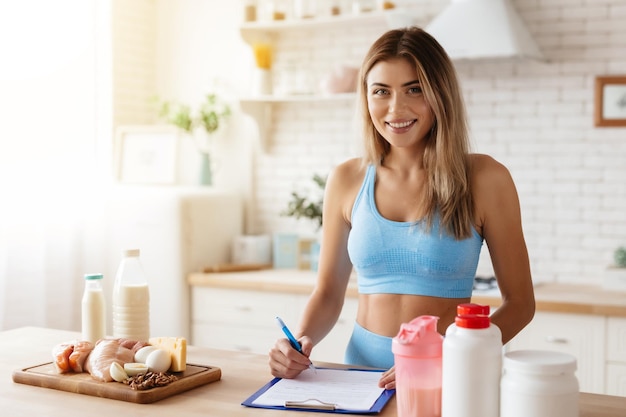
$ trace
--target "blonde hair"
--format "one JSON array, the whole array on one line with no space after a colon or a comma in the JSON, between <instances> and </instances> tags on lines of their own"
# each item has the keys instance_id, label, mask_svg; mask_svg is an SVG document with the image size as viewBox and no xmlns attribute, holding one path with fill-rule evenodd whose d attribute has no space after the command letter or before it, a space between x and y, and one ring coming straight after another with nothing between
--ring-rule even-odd
<instances>
[{"instance_id":1,"label":"blonde hair","mask_svg":"<svg viewBox=\"0 0 626 417\"><path fill-rule=\"evenodd\" d=\"M363 130L365 145L364 163L380 165L390 150L390 145L376 129L369 115L367 99L367 78L372 67L379 62L400 58L405 59L415 68L424 95L431 108L435 118L430 134L426 139L426 147L423 158L423 163L427 172L426 201L426 219L431 227L438 211L440 213L442 228L457 239L470 237L472 232L473 214L473 205L469 177L469 137L464 103L454 66L443 48L431 35L416 26L410 28L390 30L381 36L371 47L366 55L360 70L358 92L363 121Z\"/></svg>"}]
</instances>

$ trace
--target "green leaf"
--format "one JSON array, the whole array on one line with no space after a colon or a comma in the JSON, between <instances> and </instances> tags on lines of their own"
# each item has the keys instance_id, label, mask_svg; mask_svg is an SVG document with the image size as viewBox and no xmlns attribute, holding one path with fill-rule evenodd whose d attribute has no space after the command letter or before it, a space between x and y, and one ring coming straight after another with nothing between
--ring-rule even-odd
<instances>
[{"instance_id":1,"label":"green leaf","mask_svg":"<svg viewBox=\"0 0 626 417\"><path fill-rule=\"evenodd\" d=\"M159 117L168 123L172 124L185 131L190 133L197 127L202 127L210 134L214 132L219 128L222 121L231 115L231 111L230 106L226 103L222 102L216 94L207 94L204 101L200 106L195 117L190 106L168 101L162 102L159 109Z\"/></svg>"},{"instance_id":2,"label":"green leaf","mask_svg":"<svg viewBox=\"0 0 626 417\"><path fill-rule=\"evenodd\" d=\"M621 268L626 268L626 247L620 247L614 251L614 259L616 266L623 267Z\"/></svg>"},{"instance_id":3,"label":"green leaf","mask_svg":"<svg viewBox=\"0 0 626 417\"><path fill-rule=\"evenodd\" d=\"M292 198L289 202L286 210L281 213L280 215L294 217L297 219L304 218L315 221L318 228L321 228L323 220L322 218L323 210L323 198L315 199L317 200L310 199L306 196L303 196L294 190L291 194ZM313 180L323 193L326 183L326 178L316 175L313 176Z\"/></svg>"}]
</instances>

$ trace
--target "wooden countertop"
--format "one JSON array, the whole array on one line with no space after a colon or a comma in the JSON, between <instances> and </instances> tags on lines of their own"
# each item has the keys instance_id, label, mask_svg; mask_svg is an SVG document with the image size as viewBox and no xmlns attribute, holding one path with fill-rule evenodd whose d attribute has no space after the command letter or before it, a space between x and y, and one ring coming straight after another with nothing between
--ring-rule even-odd
<instances>
[{"instance_id":1,"label":"wooden countertop","mask_svg":"<svg viewBox=\"0 0 626 417\"><path fill-rule=\"evenodd\" d=\"M604 290L601 286L587 285L555 283L543 283L535 285L536 311L582 314L589 314L609 316L626 317L626 292ZM483 303L496 307L501 304L501 298L492 296L475 295L471 299L478 303Z\"/></svg>"},{"instance_id":2,"label":"wooden countertop","mask_svg":"<svg viewBox=\"0 0 626 417\"><path fill-rule=\"evenodd\" d=\"M316 275L313 271L289 269L263 269L255 271L225 272L203 273L191 273L188 278L188 283L193 286L208 286L233 289L300 294L311 294L316 280ZM358 296L356 282L356 278L350 280L347 293L347 296L354 297Z\"/></svg>"},{"instance_id":3,"label":"wooden countertop","mask_svg":"<svg viewBox=\"0 0 626 417\"><path fill-rule=\"evenodd\" d=\"M188 346L188 362L219 367L222 371L222 379L217 381L151 404L137 404L15 383L11 376L14 370L50 361L52 346L61 342L76 339L80 333L32 327L25 327L12 330L0 332L0 407L2 415L15 416L80 417L87 415L94 417L116 415L125 416L168 417L173 415L231 417L271 417L304 416L303 412L295 411L257 409L240 406L241 402L271 379L265 355L226 351ZM626 409L626 397L619 397L580 393L580 417L623 417ZM397 416L394 397L379 416L392 417Z\"/></svg>"},{"instance_id":4,"label":"wooden countertop","mask_svg":"<svg viewBox=\"0 0 626 417\"><path fill-rule=\"evenodd\" d=\"M537 311L600 315L626 317L626 292L604 290L601 286L552 283L540 283L535 286L535 294ZM267 269L256 271L231 272L213 273L193 273L188 276L188 283L192 286L206 286L245 290L291 293L298 294L310 294L315 284L316 275L313 271L284 269ZM475 293L472 298L472 302L498 307L501 302L499 293ZM348 297L358 297L356 278L352 278L349 284L347 292Z\"/></svg>"}]
</instances>

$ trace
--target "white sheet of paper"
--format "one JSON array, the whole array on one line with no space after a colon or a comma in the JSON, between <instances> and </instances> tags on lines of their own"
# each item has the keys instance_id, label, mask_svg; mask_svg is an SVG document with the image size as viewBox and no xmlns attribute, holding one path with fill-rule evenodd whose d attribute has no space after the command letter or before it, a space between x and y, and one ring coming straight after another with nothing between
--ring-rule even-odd
<instances>
[{"instance_id":1,"label":"white sheet of paper","mask_svg":"<svg viewBox=\"0 0 626 417\"><path fill-rule=\"evenodd\" d=\"M317 373L311 370L304 371L295 379L281 379L252 402L254 404L264 406L284 406L286 401L301 402L315 405L315 400L328 404L334 404L336 408L345 410L364 411L369 410L380 396L384 390L377 385L383 371L367 371L317 368Z\"/></svg>"}]
</instances>

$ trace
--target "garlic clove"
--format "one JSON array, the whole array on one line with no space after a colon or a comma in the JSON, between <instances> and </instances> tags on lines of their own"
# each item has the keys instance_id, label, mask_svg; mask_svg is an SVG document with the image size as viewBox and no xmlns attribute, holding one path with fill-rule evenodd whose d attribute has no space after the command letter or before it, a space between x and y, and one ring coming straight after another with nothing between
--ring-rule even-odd
<instances>
[{"instance_id":1,"label":"garlic clove","mask_svg":"<svg viewBox=\"0 0 626 417\"><path fill-rule=\"evenodd\" d=\"M109 369L111 377L116 381L118 382L122 382L128 378L129 376L122 366L117 362L112 362Z\"/></svg>"}]
</instances>

